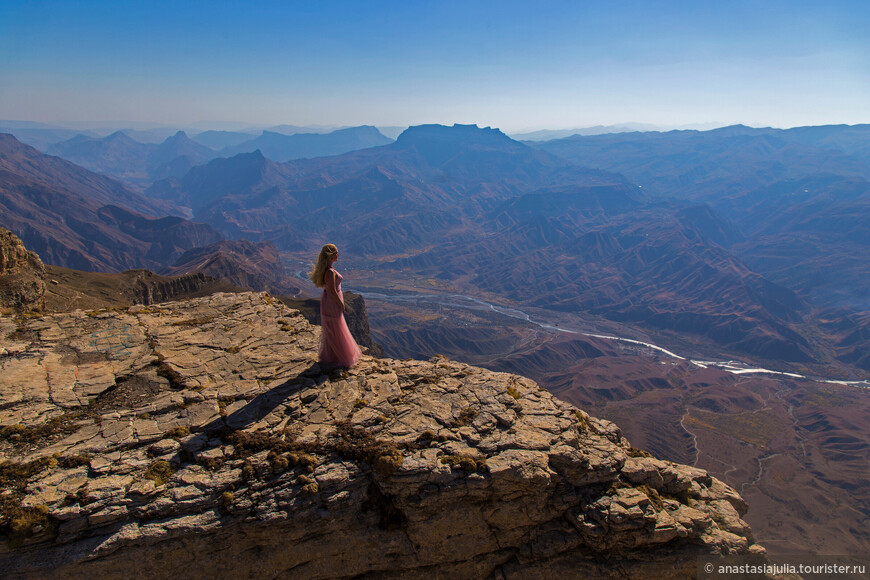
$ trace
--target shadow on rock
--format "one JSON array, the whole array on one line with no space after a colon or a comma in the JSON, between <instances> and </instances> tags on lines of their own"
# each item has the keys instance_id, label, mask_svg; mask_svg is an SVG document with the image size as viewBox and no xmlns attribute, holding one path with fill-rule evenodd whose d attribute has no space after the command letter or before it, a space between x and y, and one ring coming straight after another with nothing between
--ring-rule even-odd
<instances>
[{"instance_id":1,"label":"shadow on rock","mask_svg":"<svg viewBox=\"0 0 870 580\"><path fill-rule=\"evenodd\" d=\"M198 431L209 433L217 432L227 428L234 430L242 430L256 423L266 417L291 396L305 388L307 379L313 380L320 384L326 380L322 366L315 362L292 378L266 392L262 393L254 398L242 407L234 411L225 417L221 417L201 427Z\"/></svg>"}]
</instances>

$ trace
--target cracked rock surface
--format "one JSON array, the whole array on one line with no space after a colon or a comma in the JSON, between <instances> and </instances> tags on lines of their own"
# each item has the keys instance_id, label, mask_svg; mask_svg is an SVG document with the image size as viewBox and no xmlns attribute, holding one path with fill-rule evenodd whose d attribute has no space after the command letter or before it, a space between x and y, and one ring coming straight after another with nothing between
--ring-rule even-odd
<instances>
[{"instance_id":1,"label":"cracked rock surface","mask_svg":"<svg viewBox=\"0 0 870 580\"><path fill-rule=\"evenodd\" d=\"M352 370L322 368L316 363L319 328L268 295L244 292L114 311L64 313L33 319L0 318L0 532L0 578L210 578L215 577L309 578L370 577L548 578L555 575L653 578L694 577L699 555L764 553L741 518L747 506L735 491L702 470L655 459L632 448L614 424L593 417L557 399L526 378L473 367L438 357L428 361L379 359L367 356Z\"/></svg>"}]
</instances>

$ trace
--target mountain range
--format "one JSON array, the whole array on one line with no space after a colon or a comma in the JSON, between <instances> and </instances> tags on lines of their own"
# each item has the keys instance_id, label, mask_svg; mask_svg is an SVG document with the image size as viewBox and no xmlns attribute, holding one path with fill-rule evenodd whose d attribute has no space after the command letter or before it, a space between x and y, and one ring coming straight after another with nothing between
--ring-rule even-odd
<instances>
[{"instance_id":1,"label":"mountain range","mask_svg":"<svg viewBox=\"0 0 870 580\"><path fill-rule=\"evenodd\" d=\"M51 265L87 271L113 272L144 268L176 275L197 271L216 275L244 287L294 295L299 287L285 272L270 244L226 240L212 227L169 214L168 205L144 196L103 175L97 174L59 158L46 155L8 135L0 135L0 225L12 231Z\"/></svg>"},{"instance_id":2,"label":"mountain range","mask_svg":"<svg viewBox=\"0 0 870 580\"><path fill-rule=\"evenodd\" d=\"M641 185L647 194L657 199L680 199L704 204L717 214L724 217L740 235L718 240L721 246L770 281L793 290L822 312L819 321L848 317L850 312L866 312L870 306L870 262L863 258L870 245L870 146L870 125L805 127L783 130L734 126L706 132L684 131L571 137L532 145L584 166L620 172ZM870 353L864 345L860 355L852 353L851 360L862 360L862 368L870 369L866 362ZM840 334L829 338L840 345L845 339ZM859 333L869 332L865 324L861 323ZM837 326L825 323L822 328Z\"/></svg>"},{"instance_id":3,"label":"mountain range","mask_svg":"<svg viewBox=\"0 0 870 580\"><path fill-rule=\"evenodd\" d=\"M734 352L799 364L832 362L837 355L811 335L812 297L750 268L739 251L751 236L704 201L655 195L606 168L586 168L512 140L497 130L472 126L420 126L406 130L395 143L328 158L276 163L255 152L209 162L180 178L156 182L147 192L150 197L190 208L195 219L209 224L226 236L272 242L283 252L314 251L324 241L336 241L391 275L407 270L421 276L466 283L478 291L492 292L516 301L561 310L587 311L619 321L694 337Z\"/></svg>"},{"instance_id":4,"label":"mountain range","mask_svg":"<svg viewBox=\"0 0 870 580\"><path fill-rule=\"evenodd\" d=\"M488 291L521 303L567 311L583 311L771 361L800 365L867 364L866 346L840 331L839 321L865 311L867 265L857 258L866 247L866 213L870 197L859 127L794 131L758 130L740 126L705 132L634 133L570 138L527 146L490 127L429 125L409 128L391 143L370 126L321 135L267 133L261 138L300 139L366 135L388 143L335 156L277 162L258 149L226 158L219 157L152 184L143 197L120 185L86 210L99 218L97 229L113 228L122 234L109 236L124 251L93 250L101 258L87 267L83 243L59 214L55 229L67 232L64 251L26 230L24 199L5 224L42 255L68 266L119 269L141 266L178 273L176 262L183 252L228 238L273 243L278 252L310 253L326 240L338 242L391 277L410 270L415 275L467 285L472 292ZM139 167L187 166L206 149L179 133L159 146L137 144L120 132L101 140L78 138L78 146L104 152L103 169L123 173L124 159L136 158ZM125 214L127 208L157 216L171 212L192 218L199 226L177 217L146 220ZM261 264L275 264L278 256L262 245ZM188 263L203 263L203 250ZM71 263L64 253L81 257Z\"/></svg>"},{"instance_id":5,"label":"mountain range","mask_svg":"<svg viewBox=\"0 0 870 580\"><path fill-rule=\"evenodd\" d=\"M222 237L209 225L192 223L180 217L166 216L166 206L150 199L105 176L93 173L62 159L45 155L7 135L0 135L0 224L17 234L27 246L38 253L47 263L85 270L115 271L143 267L160 268L190 248L218 241Z\"/></svg>"},{"instance_id":6,"label":"mountain range","mask_svg":"<svg viewBox=\"0 0 870 580\"><path fill-rule=\"evenodd\" d=\"M589 136L532 144L519 142L490 127L428 125L409 128L393 142L333 156L278 162L257 150L226 158L216 157L155 182L142 194L116 181L23 145L10 136L0 136L0 221L51 264L82 269L119 270L147 267L163 273L203 270L246 286L303 288L304 282L287 277L286 259L307 263L325 241L339 243L349 279L377 289L431 289L546 312L555 320L582 317L603 328L631 330L630 337L667 346L700 361L737 359L779 370L847 379L866 378L870 367L870 307L867 302L868 171L863 127L823 127L784 131L737 126L713 131ZM832 526L808 531L796 510L777 494L774 477L786 477L796 465L808 473L799 492L815 513L828 509L844 514L868 513L860 466L867 442L848 433L861 423L865 406L844 402L854 393L812 388L789 379L764 382L717 370L627 353L596 339L551 336L553 331L522 320L508 323L492 314L476 317L377 305L371 328L389 355L428 357L438 352L470 354L487 367L530 375L565 399L593 406L606 416L629 418L633 438L670 459L704 464L767 498L758 501L771 513L786 513L784 527L807 538L805 545L860 548L865 536L851 542ZM858 501L858 508L818 500L818 494L845 494ZM770 417L771 431L755 420ZM819 535L836 535L827 545Z\"/></svg>"},{"instance_id":7,"label":"mountain range","mask_svg":"<svg viewBox=\"0 0 870 580\"><path fill-rule=\"evenodd\" d=\"M95 172L111 176L134 188L143 189L160 179L184 176L191 168L218 157L231 157L237 154L259 151L270 160L278 161L336 155L355 150L388 144L393 142L370 125L342 129L327 133L300 133L288 134L272 131L264 131L256 138L250 134L221 131L211 131L196 135L193 140L182 130L158 143L146 142L150 134L138 140L130 135L137 136L142 132L120 130L104 137L91 134L78 134L66 140L49 144L40 140L47 154L58 156ZM29 129L14 129L17 133Z\"/></svg>"},{"instance_id":8,"label":"mountain range","mask_svg":"<svg viewBox=\"0 0 870 580\"><path fill-rule=\"evenodd\" d=\"M118 131L106 137L91 137L80 135L49 147L47 152L78 164L92 171L109 175L126 182L138 185L147 185L158 179L176 175L183 175L192 167L212 159L215 155L214 151L192 140L183 132L178 132L159 144L141 143L132 139L124 132Z\"/></svg>"},{"instance_id":9,"label":"mountain range","mask_svg":"<svg viewBox=\"0 0 870 580\"><path fill-rule=\"evenodd\" d=\"M388 144L394 141L382 135L374 126L360 126L336 130L327 134L313 133L295 133L289 135L274 131L263 131L259 137L223 148L220 152L220 157L228 157L241 153L247 153L259 150L266 157L272 160L281 162L297 159L338 155L351 151Z\"/></svg>"}]
</instances>

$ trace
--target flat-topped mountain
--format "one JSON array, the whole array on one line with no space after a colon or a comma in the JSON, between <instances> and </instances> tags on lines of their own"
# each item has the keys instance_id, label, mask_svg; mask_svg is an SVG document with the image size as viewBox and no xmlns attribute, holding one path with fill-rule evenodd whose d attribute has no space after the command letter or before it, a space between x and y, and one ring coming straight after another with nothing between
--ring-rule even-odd
<instances>
[{"instance_id":1,"label":"flat-topped mountain","mask_svg":"<svg viewBox=\"0 0 870 580\"><path fill-rule=\"evenodd\" d=\"M159 578L295 574L317 579L366 574L496 576L694 577L699 555L763 553L740 516L746 507L736 492L701 470L655 459L631 447L617 427L557 400L530 380L437 358L429 362L365 358L350 372L326 371L316 364L317 331L297 312L261 294L230 294L116 311L76 312L26 320L0 319L4 381L0 411L0 470L6 490L0 522L9 547L0 557L3 577L114 578L136 574Z\"/></svg>"}]
</instances>

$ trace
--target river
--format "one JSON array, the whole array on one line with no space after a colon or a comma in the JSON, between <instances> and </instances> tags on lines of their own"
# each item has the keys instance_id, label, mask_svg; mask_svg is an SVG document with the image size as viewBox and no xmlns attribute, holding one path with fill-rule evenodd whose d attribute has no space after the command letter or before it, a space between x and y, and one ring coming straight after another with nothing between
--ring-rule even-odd
<instances>
[{"instance_id":1,"label":"river","mask_svg":"<svg viewBox=\"0 0 870 580\"><path fill-rule=\"evenodd\" d=\"M477 298L454 293L419 293L397 292L386 293L368 289L347 287L352 291L360 294L367 298L386 302L420 304L427 306L438 304L448 307L482 311L491 311L530 323L547 330L572 334L642 346L679 360L687 360L692 364L701 368L714 367L736 375L755 374L762 374L807 380L822 383L870 388L870 381L848 381L809 376L767 369L754 366L736 360L720 361L697 360L689 359L655 344L607 334L600 334L559 326L534 318L528 313L517 308L493 304ZM541 317L546 316L542 310Z\"/></svg>"}]
</instances>

